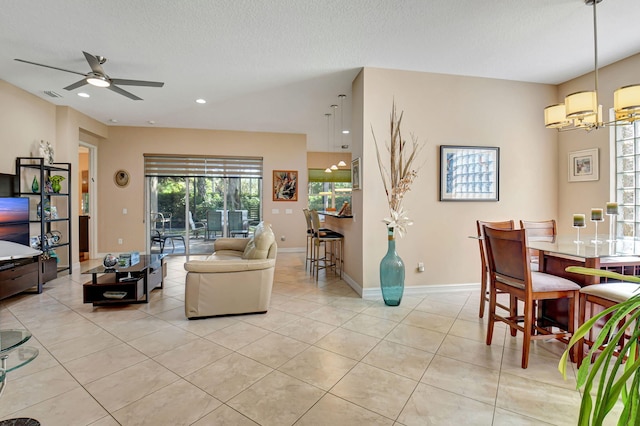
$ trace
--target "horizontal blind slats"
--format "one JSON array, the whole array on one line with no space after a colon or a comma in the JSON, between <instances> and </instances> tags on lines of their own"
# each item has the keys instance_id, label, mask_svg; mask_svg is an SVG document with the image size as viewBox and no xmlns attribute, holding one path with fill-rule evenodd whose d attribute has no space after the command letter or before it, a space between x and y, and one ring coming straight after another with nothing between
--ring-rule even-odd
<instances>
[{"instance_id":1,"label":"horizontal blind slats","mask_svg":"<svg viewBox=\"0 0 640 426\"><path fill-rule=\"evenodd\" d=\"M226 157L168 156L145 154L144 158L145 176L177 176L200 177L242 177L261 178L263 174L263 161L262 157Z\"/></svg>"}]
</instances>

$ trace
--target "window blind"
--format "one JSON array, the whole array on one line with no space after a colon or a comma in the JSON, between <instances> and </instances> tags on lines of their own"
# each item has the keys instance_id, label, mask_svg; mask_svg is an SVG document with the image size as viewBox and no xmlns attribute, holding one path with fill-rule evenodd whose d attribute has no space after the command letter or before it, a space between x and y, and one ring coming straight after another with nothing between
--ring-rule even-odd
<instances>
[{"instance_id":1,"label":"window blind","mask_svg":"<svg viewBox=\"0 0 640 426\"><path fill-rule=\"evenodd\" d=\"M330 173L326 173L323 169L308 169L308 182L351 182L351 169L341 170L335 170Z\"/></svg>"},{"instance_id":2,"label":"window blind","mask_svg":"<svg viewBox=\"0 0 640 426\"><path fill-rule=\"evenodd\" d=\"M263 157L225 157L160 155L154 154L144 154L144 160L145 176L154 176L158 177L162 176L199 177L230 177L263 178Z\"/></svg>"}]
</instances>

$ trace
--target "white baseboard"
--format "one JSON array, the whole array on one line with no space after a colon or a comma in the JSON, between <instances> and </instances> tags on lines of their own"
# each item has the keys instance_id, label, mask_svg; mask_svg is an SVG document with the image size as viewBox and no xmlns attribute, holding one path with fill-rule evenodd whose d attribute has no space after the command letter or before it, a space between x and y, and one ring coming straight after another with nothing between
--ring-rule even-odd
<instances>
[{"instance_id":1,"label":"white baseboard","mask_svg":"<svg viewBox=\"0 0 640 426\"><path fill-rule=\"evenodd\" d=\"M405 287L404 291L404 295L409 296L422 296L430 294L445 292L464 292L477 291L480 287L480 283L463 283L461 284L451 284L433 285L411 286ZM380 286L363 289L365 290L359 293L363 299L381 299L382 295Z\"/></svg>"}]
</instances>

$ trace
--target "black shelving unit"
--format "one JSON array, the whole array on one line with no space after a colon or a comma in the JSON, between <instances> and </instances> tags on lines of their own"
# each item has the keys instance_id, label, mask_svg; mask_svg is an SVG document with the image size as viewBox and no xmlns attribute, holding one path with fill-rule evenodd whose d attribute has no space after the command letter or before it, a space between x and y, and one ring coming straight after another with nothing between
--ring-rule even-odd
<instances>
[{"instance_id":1,"label":"black shelving unit","mask_svg":"<svg viewBox=\"0 0 640 426\"><path fill-rule=\"evenodd\" d=\"M44 158L38 157L17 157L16 162L16 172L19 185L19 191L18 196L30 198L30 221L32 225L31 236L39 238L39 247L43 252L53 254L57 265L55 269L51 268L53 261L44 262L43 268L44 282L54 279L57 274L53 275L51 269L55 272L70 271L72 259L72 225L71 216L72 208L71 192L72 184L71 163L59 163L47 164ZM64 177L59 192L54 192L47 188L45 184L51 176L57 175ZM38 182L38 191L32 191L32 183L35 176Z\"/></svg>"}]
</instances>

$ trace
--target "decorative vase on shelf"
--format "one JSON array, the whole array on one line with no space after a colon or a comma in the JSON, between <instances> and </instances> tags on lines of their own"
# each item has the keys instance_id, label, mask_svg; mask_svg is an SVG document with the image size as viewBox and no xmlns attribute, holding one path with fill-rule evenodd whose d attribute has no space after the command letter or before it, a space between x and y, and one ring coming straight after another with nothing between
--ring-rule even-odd
<instances>
[{"instance_id":1,"label":"decorative vase on shelf","mask_svg":"<svg viewBox=\"0 0 640 426\"><path fill-rule=\"evenodd\" d=\"M37 177L34 176L33 181L31 187L32 192L35 193L41 192L40 191L40 189Z\"/></svg>"},{"instance_id":2,"label":"decorative vase on shelf","mask_svg":"<svg viewBox=\"0 0 640 426\"><path fill-rule=\"evenodd\" d=\"M52 192L56 193L60 193L60 192L62 188L60 182L66 179L65 178L65 177L58 175L54 175L49 177L49 181L51 182L52 190Z\"/></svg>"},{"instance_id":3,"label":"decorative vase on shelf","mask_svg":"<svg viewBox=\"0 0 640 426\"><path fill-rule=\"evenodd\" d=\"M402 299L404 289L405 269L404 263L398 255L396 251L395 242L394 228L388 226L388 249L386 254L380 262L380 280L382 293L385 304L389 306L398 306Z\"/></svg>"}]
</instances>

